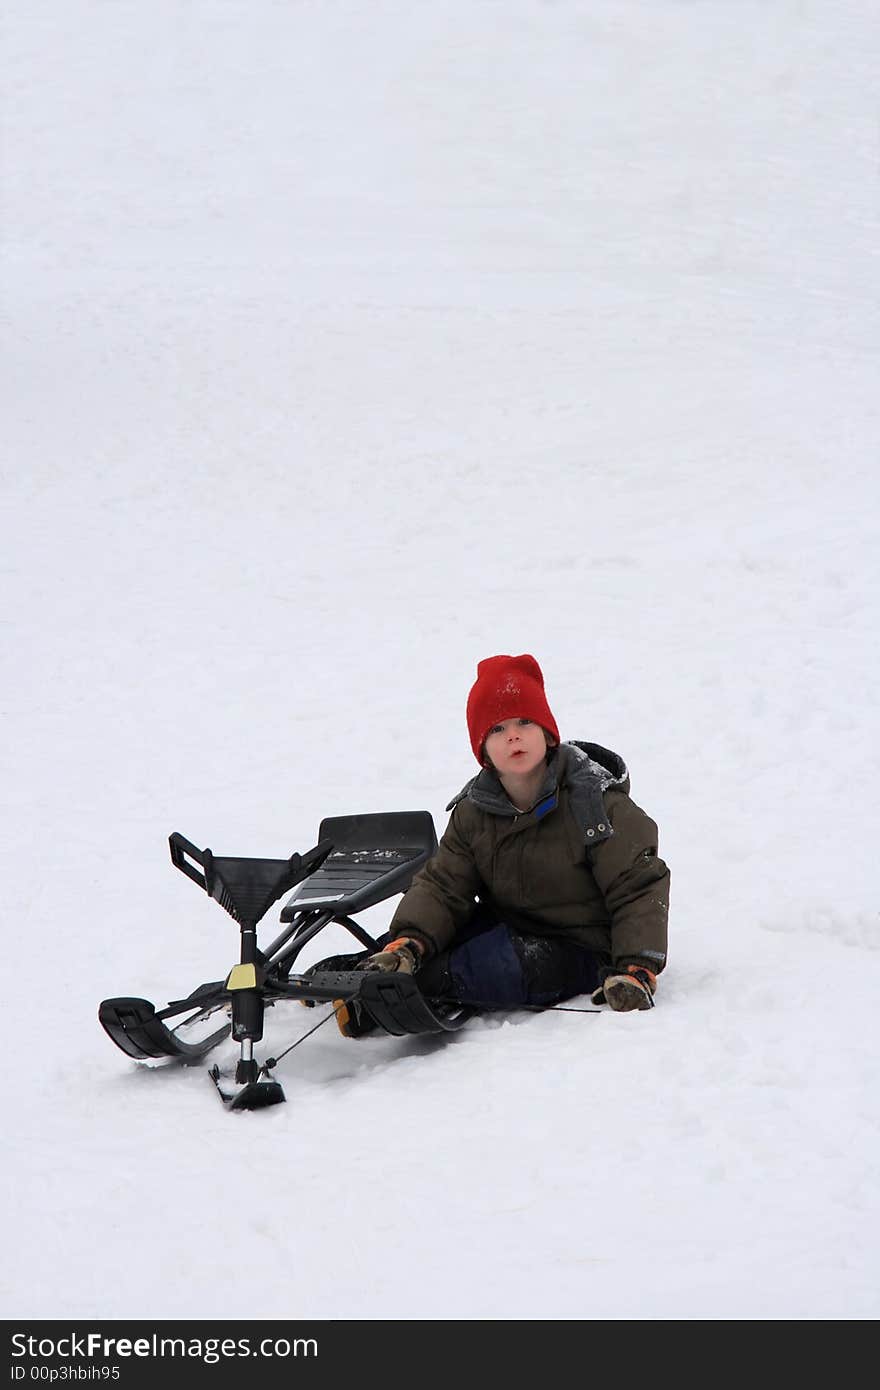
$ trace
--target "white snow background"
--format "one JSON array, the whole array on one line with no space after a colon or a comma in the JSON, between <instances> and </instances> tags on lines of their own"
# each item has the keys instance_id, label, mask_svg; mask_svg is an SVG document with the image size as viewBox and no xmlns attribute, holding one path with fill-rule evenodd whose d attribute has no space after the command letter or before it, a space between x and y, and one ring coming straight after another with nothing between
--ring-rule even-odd
<instances>
[{"instance_id":1,"label":"white snow background","mask_svg":"<svg viewBox=\"0 0 880 1390\"><path fill-rule=\"evenodd\" d=\"M439 1319L875 1319L878 1299L878 496L878 14L874 0L299 0L9 1L3 18L4 762L5 1318L274 1319ZM649 1014L508 1014L474 1021L449 1040L343 1039L329 1023L278 1066L288 1103L254 1114L227 1114L201 1066L138 1066L115 1049L96 1022L101 997L136 993L162 1003L226 972L238 957L236 924L170 864L171 830L219 853L283 858L314 845L322 816L426 808L442 833L447 801L475 771L463 711L479 658L502 652L536 654L563 737L595 740L622 753L672 872L670 961ZM258 1058L283 1050L317 1020L293 1004L270 1010ZM338 927L313 942L302 963L356 943ZM262 942L277 934L280 902L263 921ZM380 931L397 899L364 917Z\"/></svg>"}]
</instances>

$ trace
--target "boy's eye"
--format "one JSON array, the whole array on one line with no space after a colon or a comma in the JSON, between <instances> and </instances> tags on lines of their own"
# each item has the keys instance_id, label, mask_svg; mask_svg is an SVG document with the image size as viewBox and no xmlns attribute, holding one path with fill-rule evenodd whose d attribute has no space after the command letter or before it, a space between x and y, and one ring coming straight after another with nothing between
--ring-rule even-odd
<instances>
[{"instance_id":1,"label":"boy's eye","mask_svg":"<svg viewBox=\"0 0 880 1390\"><path fill-rule=\"evenodd\" d=\"M489 730L489 735L500 733L504 731L506 725L502 723L503 724L497 724ZM520 716L515 722L520 726L528 726L532 725L534 721Z\"/></svg>"}]
</instances>

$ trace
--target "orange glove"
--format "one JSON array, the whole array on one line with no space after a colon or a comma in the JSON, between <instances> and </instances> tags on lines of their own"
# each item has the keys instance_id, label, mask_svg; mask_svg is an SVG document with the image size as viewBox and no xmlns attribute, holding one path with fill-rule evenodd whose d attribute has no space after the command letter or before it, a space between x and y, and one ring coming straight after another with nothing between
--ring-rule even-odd
<instances>
[{"instance_id":1,"label":"orange glove","mask_svg":"<svg viewBox=\"0 0 880 1390\"><path fill-rule=\"evenodd\" d=\"M416 972L421 961L421 952L415 942L409 938L401 937L392 941L379 952L368 957L356 967L360 970L378 970L412 975Z\"/></svg>"},{"instance_id":2,"label":"orange glove","mask_svg":"<svg viewBox=\"0 0 880 1390\"><path fill-rule=\"evenodd\" d=\"M609 971L602 984L591 996L591 1002L595 1004L607 1003L614 1011L642 1010L654 1007L653 995L656 989L656 975L646 967L631 964L621 971Z\"/></svg>"}]
</instances>

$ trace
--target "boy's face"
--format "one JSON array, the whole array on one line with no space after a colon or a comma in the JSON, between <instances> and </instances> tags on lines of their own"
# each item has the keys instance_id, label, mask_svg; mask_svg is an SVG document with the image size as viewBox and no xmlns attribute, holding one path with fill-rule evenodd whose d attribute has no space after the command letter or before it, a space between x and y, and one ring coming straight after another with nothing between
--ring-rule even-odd
<instances>
[{"instance_id":1,"label":"boy's face","mask_svg":"<svg viewBox=\"0 0 880 1390\"><path fill-rule=\"evenodd\" d=\"M529 775L544 761L547 750L547 742L543 728L532 721L524 718L513 718L494 725L485 739L485 755L499 774Z\"/></svg>"}]
</instances>

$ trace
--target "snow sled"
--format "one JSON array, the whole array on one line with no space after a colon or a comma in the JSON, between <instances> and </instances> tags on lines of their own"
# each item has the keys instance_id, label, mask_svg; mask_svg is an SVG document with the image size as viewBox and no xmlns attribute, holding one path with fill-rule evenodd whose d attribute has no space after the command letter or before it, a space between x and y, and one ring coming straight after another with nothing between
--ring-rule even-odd
<instances>
[{"instance_id":1,"label":"snow sled","mask_svg":"<svg viewBox=\"0 0 880 1390\"><path fill-rule=\"evenodd\" d=\"M373 971L313 969L300 975L293 968L302 948L330 923L342 924L366 950L379 950L378 942L355 920L355 915L407 889L415 873L438 847L431 813L420 811L353 815L323 819L315 848L284 860L220 857L198 848L176 831L169 838L172 863L213 898L240 926L240 958L224 979L204 984L158 1011L146 998L130 997L107 998L99 1005L98 1020L114 1043L134 1060L167 1059L192 1065L231 1035L241 1046L232 1089L225 1085L216 1066L209 1073L229 1109L255 1109L285 1100L282 1087L268 1075L278 1059L257 1063L252 1049L262 1038L265 1007L284 1001L349 1003L354 999L380 1029L393 1036L451 1032L464 1025L474 1009L424 997L412 976ZM257 924L285 893L291 893L279 916L284 929L265 950L257 946ZM167 1022L184 1015L174 1027Z\"/></svg>"}]
</instances>

